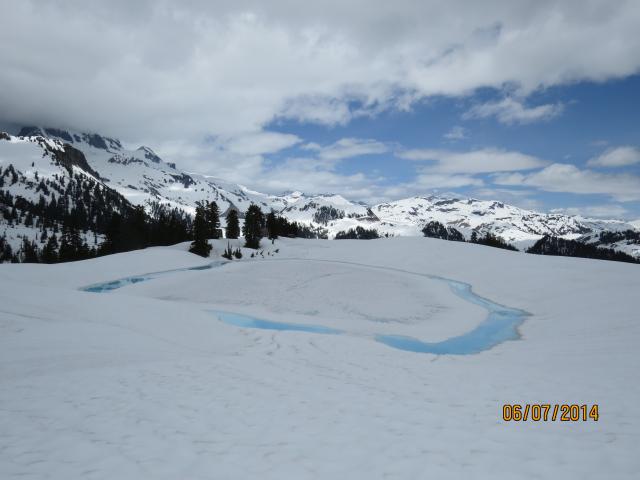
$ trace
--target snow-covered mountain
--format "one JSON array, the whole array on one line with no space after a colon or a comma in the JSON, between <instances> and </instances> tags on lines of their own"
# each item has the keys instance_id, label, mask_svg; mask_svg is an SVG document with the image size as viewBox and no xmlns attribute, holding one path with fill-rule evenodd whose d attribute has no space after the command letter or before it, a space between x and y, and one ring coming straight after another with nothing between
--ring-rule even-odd
<instances>
[{"instance_id":1,"label":"snow-covered mountain","mask_svg":"<svg viewBox=\"0 0 640 480\"><path fill-rule=\"evenodd\" d=\"M258 204L264 209L272 208L279 210L286 206L284 198L251 191L239 185L200 175L190 174L178 169L175 163L165 162L148 147L144 146L131 150L124 148L119 140L95 134L73 132L57 129L34 127L25 127L20 131L19 136L38 136L57 140L62 143L66 143L83 152L89 165L99 173L101 179L112 188L120 193L133 204L147 206L154 201L181 208L190 213L194 213L196 201L215 200L223 213L232 205L243 212L252 203Z\"/></svg>"},{"instance_id":2,"label":"snow-covered mountain","mask_svg":"<svg viewBox=\"0 0 640 480\"><path fill-rule=\"evenodd\" d=\"M523 209L497 201L490 201L467 198L454 198L431 195L424 197L415 197L374 206L373 211L384 223L391 224L397 229L403 224L408 231L414 225L422 225L426 221L434 220L457 229L468 237L474 230L480 233L492 233L511 243L522 246L532 243L544 235L549 235L572 239L591 232L626 230L633 227L627 223L617 220L601 220L558 214L547 214Z\"/></svg>"},{"instance_id":3,"label":"snow-covered mountain","mask_svg":"<svg viewBox=\"0 0 640 480\"><path fill-rule=\"evenodd\" d=\"M235 208L242 214L250 204L255 203L265 211L272 209L287 218L325 231L330 238L339 232L358 226L374 228L384 235L397 236L420 235L425 224L434 220L457 229L468 238L474 230L482 234L490 232L521 248L528 246L546 234L572 239L605 231L619 232L640 227L638 223L633 224L615 220L599 220L559 214L549 214L526 210L500 202L432 195L408 198L371 206L349 200L338 194L308 195L298 191L280 195L265 194L217 178L184 172L176 163L163 160L150 148L144 145L132 150L125 148L119 140L95 134L37 127L26 127L16 137L4 133L0 141L0 166L6 176L10 164L18 173L18 182L5 182L2 188L14 195L24 195L36 202L40 194L35 179L45 177L54 183L65 174L57 163L51 161L52 151L80 151L85 155L73 165L73 171L86 175L106 188L113 189L134 205L141 205L148 209L156 202L193 213L196 202L203 200L216 200L223 215L230 208Z\"/></svg>"},{"instance_id":4,"label":"snow-covered mountain","mask_svg":"<svg viewBox=\"0 0 640 480\"><path fill-rule=\"evenodd\" d=\"M130 205L122 196L105 185L96 171L89 165L81 152L57 140L40 136L16 137L0 132L0 238L4 247L18 248L23 238L45 242L47 233L58 234L62 231L61 218L77 207L76 213L85 218L85 224L94 226L104 219L105 210L121 212ZM84 239L89 246L97 246L103 237L88 229L83 232ZM34 210L42 214L34 214Z\"/></svg>"}]
</instances>

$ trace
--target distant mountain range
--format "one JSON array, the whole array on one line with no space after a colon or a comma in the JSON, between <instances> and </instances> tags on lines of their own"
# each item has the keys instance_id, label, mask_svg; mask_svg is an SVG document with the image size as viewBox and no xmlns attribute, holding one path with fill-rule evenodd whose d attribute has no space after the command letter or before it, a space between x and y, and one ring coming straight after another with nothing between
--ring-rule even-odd
<instances>
[{"instance_id":1,"label":"distant mountain range","mask_svg":"<svg viewBox=\"0 0 640 480\"><path fill-rule=\"evenodd\" d=\"M203 200L216 200L223 216L231 207L242 214L252 202L267 211L272 209L287 218L323 231L330 239L340 232L358 226L376 229L380 234L394 236L420 235L425 224L434 220L457 229L468 238L473 231L483 234L489 232L520 248L529 246L544 235L592 241L602 232L618 232L640 229L640 221L632 222L593 219L559 214L549 214L526 210L501 202L430 195L371 205L355 202L336 194L310 195L298 191L279 195L264 194L214 177L184 172L176 163L163 160L146 145L133 150L125 149L119 140L92 133L83 133L51 128L25 127L15 136L0 132L0 181L0 190L37 202L43 194L40 180L45 179L62 190L71 173L93 179L105 188L114 190L134 205L141 205L148 209L155 203L166 204L193 214L196 202ZM6 223L0 223L0 234L15 240L29 231L15 225L10 229ZM623 242L613 247L640 257L640 244ZM72 162L71 170L58 162L53 153L67 151L67 163ZM49 195L56 195L55 188L48 188Z\"/></svg>"}]
</instances>

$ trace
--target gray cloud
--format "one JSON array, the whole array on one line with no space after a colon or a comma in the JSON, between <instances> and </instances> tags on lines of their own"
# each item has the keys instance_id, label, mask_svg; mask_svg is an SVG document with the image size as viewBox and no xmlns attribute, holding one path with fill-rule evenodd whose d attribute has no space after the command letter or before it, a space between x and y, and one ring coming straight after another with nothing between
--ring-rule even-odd
<instances>
[{"instance_id":1,"label":"gray cloud","mask_svg":"<svg viewBox=\"0 0 640 480\"><path fill-rule=\"evenodd\" d=\"M111 1L107 3L66 0L47 2L13 0L4 5L0 19L0 51L3 67L0 73L0 121L44 124L96 131L154 145L167 141L258 132L275 118L286 117L335 125L389 108L406 109L416 100L432 95L465 95L482 86L501 88L506 84L515 85L522 96L540 87L587 79L600 81L637 72L640 65L640 37L635 33L640 20L640 5L636 2L567 1L490 2L340 1L293 3L284 0L223 2L219 1Z\"/></svg>"}]
</instances>

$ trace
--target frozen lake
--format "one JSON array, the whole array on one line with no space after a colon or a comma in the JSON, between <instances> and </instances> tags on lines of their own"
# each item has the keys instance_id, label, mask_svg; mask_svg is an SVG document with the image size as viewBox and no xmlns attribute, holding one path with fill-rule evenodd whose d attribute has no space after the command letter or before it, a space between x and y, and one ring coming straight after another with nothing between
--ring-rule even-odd
<instances>
[{"instance_id":1,"label":"frozen lake","mask_svg":"<svg viewBox=\"0 0 640 480\"><path fill-rule=\"evenodd\" d=\"M410 336L387 334L374 335L375 340L390 347L411 352L437 354L462 355L474 354L491 348L505 341L519 339L518 326L523 323L528 313L524 311L504 306L475 294L470 284L436 276L411 272L406 272L412 275L424 276L436 281L445 282L454 294L467 302L478 305L487 310L487 316L481 324L466 333L437 342L426 342ZM346 333L341 330L318 325L310 325L261 319L252 316L236 313L216 310L211 312L219 319L225 323L239 327L283 331L296 331L321 334L335 334ZM223 263L218 262L203 266L157 272L127 277L121 279L94 284L80 289L84 291L96 293L106 293L120 288L178 272L204 270L223 265Z\"/></svg>"}]
</instances>

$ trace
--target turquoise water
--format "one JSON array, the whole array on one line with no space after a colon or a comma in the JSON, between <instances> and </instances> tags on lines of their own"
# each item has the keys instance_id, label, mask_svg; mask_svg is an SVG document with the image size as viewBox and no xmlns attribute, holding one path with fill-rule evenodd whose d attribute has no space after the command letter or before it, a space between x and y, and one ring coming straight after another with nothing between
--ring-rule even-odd
<instances>
[{"instance_id":1,"label":"turquoise water","mask_svg":"<svg viewBox=\"0 0 640 480\"><path fill-rule=\"evenodd\" d=\"M105 293L130 285L153 279L166 274L184 271L197 271L210 269L223 264L223 262L216 262L206 265L200 266L177 269L156 272L135 276L126 277L121 279L94 284L80 288L81 291L96 293Z\"/></svg>"},{"instance_id":2,"label":"turquoise water","mask_svg":"<svg viewBox=\"0 0 640 480\"><path fill-rule=\"evenodd\" d=\"M84 287L81 290L88 292L99 293L103 293L111 291L125 286L130 285L148 280L154 277L150 276L137 276L135 277L129 277L122 279L97 284Z\"/></svg>"},{"instance_id":3,"label":"turquoise water","mask_svg":"<svg viewBox=\"0 0 640 480\"><path fill-rule=\"evenodd\" d=\"M471 285L462 282L436 277L432 277L436 280L443 281L447 283L455 295L468 302L481 306L487 310L488 314L484 321L475 328L461 335L438 342L424 342L412 337L393 335L379 335L375 337L377 341L391 347L412 352L442 354L462 355L478 353L491 348L507 340L515 340L520 338L518 328L529 314L522 310L506 307L479 296L472 291Z\"/></svg>"},{"instance_id":4,"label":"turquoise water","mask_svg":"<svg viewBox=\"0 0 640 480\"><path fill-rule=\"evenodd\" d=\"M425 342L413 337L397 335L374 335L375 341L396 349L420 353L459 355L475 354L489 349L503 342L520 338L518 328L529 314L524 311L504 306L475 294L469 284L445 278L411 272L406 273L422 276L447 283L454 294L464 300L482 307L488 312L487 317L475 328L461 335L438 342ZM296 331L323 334L343 334L348 332L322 326L270 321L232 312L212 311L222 322L239 327L283 331ZM215 266L221 266L223 261L203 266L164 271L129 277L91 285L81 288L85 292L104 293L133 284L149 280L166 274L184 271L211 269Z\"/></svg>"},{"instance_id":5,"label":"turquoise water","mask_svg":"<svg viewBox=\"0 0 640 480\"><path fill-rule=\"evenodd\" d=\"M379 342L391 347L412 352L440 354L463 355L478 353L491 348L507 340L514 340L519 339L518 326L522 324L526 314L518 310L503 309L491 311L483 322L475 328L464 334L438 342L424 342L412 337L389 335L378 335L374 338Z\"/></svg>"},{"instance_id":6,"label":"turquoise water","mask_svg":"<svg viewBox=\"0 0 640 480\"><path fill-rule=\"evenodd\" d=\"M502 306L473 293L471 286L461 282L439 278L435 279L448 283L454 294L471 303L479 305L488 310L488 314L484 321L475 328L461 335L438 342L424 342L414 337L395 335L374 335L375 340L390 347L410 352L457 355L465 355L478 353L491 348L507 340L515 340L519 338L518 326L522 324L528 314L523 311ZM233 313L214 311L219 319L226 323L243 328L255 328L259 329L301 331L314 333L337 334L345 332L327 327L270 321Z\"/></svg>"},{"instance_id":7,"label":"turquoise water","mask_svg":"<svg viewBox=\"0 0 640 480\"><path fill-rule=\"evenodd\" d=\"M222 322L242 328L252 328L283 331L298 331L325 334L339 334L344 332L339 330L323 326L278 322L259 319L253 317L230 312L216 311L212 311Z\"/></svg>"}]
</instances>

